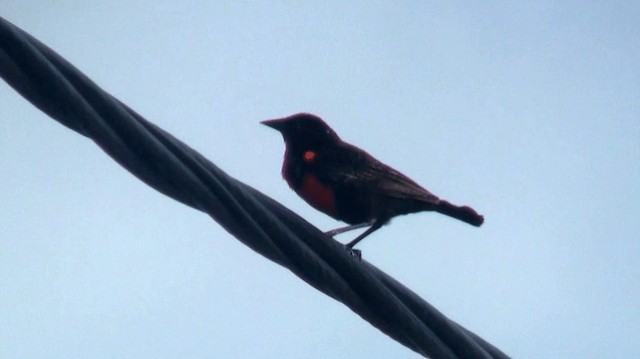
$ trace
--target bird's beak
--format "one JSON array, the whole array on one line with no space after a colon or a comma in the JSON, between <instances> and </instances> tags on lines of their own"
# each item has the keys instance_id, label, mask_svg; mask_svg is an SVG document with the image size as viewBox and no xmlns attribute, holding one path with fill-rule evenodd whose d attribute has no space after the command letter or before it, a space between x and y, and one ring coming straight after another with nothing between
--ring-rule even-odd
<instances>
[{"instance_id":1,"label":"bird's beak","mask_svg":"<svg viewBox=\"0 0 640 359\"><path fill-rule=\"evenodd\" d=\"M259 123L275 129L279 131L283 130L286 123L285 123L284 119L274 119L270 120L266 120Z\"/></svg>"}]
</instances>

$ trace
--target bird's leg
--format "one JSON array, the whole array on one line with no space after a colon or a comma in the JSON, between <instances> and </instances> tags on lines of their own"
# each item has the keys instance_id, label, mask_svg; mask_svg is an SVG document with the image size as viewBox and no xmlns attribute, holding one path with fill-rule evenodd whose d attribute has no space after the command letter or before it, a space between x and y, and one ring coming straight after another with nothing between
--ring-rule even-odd
<instances>
[{"instance_id":1,"label":"bird's leg","mask_svg":"<svg viewBox=\"0 0 640 359\"><path fill-rule=\"evenodd\" d=\"M366 227L374 226L375 220L371 220L371 221L347 226L338 228L325 232L326 235L328 235L332 237L339 234L349 231Z\"/></svg>"},{"instance_id":2,"label":"bird's leg","mask_svg":"<svg viewBox=\"0 0 640 359\"><path fill-rule=\"evenodd\" d=\"M371 227L369 228L350 242L346 244L347 249L352 249L356 244L372 233L380 228L384 225L385 221L381 220L375 220L371 223Z\"/></svg>"}]
</instances>

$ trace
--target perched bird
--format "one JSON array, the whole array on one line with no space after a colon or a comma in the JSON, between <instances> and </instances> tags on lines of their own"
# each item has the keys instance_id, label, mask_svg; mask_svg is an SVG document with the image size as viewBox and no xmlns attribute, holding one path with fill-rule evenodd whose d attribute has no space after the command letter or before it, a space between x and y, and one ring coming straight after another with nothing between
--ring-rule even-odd
<instances>
[{"instance_id":1,"label":"perched bird","mask_svg":"<svg viewBox=\"0 0 640 359\"><path fill-rule=\"evenodd\" d=\"M434 195L403 174L376 159L363 150L345 142L320 118L312 114L300 113L285 118L262 121L261 123L277 130L282 134L286 147L282 171L282 175L292 189L309 204L318 210L336 219L346 222L351 225L326 232L332 236L352 229L370 227L345 246L350 249L357 243L378 229L395 216L424 211L435 211L457 219L475 226L480 226L485 219L469 206L456 206Z\"/></svg>"}]
</instances>

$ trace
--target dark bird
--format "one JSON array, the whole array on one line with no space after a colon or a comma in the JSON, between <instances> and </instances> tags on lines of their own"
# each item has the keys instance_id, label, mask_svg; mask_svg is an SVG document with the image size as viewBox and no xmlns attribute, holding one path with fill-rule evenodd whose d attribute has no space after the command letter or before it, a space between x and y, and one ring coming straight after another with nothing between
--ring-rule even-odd
<instances>
[{"instance_id":1,"label":"dark bird","mask_svg":"<svg viewBox=\"0 0 640 359\"><path fill-rule=\"evenodd\" d=\"M309 204L318 210L336 219L346 222L351 225L326 232L332 236L352 229L370 227L345 246L350 249L357 243L378 229L395 216L424 211L435 211L457 219L475 226L480 226L485 219L470 207L454 205L434 195L403 174L376 159L363 150L345 142L320 118L311 114L302 113L279 119L267 120L261 123L277 130L282 134L286 147L282 171L282 175L292 189Z\"/></svg>"}]
</instances>

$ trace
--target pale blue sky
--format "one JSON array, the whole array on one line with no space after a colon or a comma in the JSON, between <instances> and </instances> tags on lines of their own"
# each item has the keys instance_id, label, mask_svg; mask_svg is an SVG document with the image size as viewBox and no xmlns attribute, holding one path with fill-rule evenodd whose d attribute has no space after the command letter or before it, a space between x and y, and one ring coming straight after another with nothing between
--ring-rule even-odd
<instances>
[{"instance_id":1,"label":"pale blue sky","mask_svg":"<svg viewBox=\"0 0 640 359\"><path fill-rule=\"evenodd\" d=\"M299 200L279 176L284 144L276 132L258 124L261 120L306 111L321 115L341 136L402 171L438 195L456 203L471 205L485 215L486 223L480 230L429 212L398 218L361 244L365 258L395 277L450 317L516 358L640 358L640 75L640 5L635 2L454 2L354 3L328 2L237 2L233 5L213 5L206 2L116 1L101 4L3 0L0 15L43 41L123 102L204 154L228 173L270 195L321 228L328 229L340 225ZM209 218L150 189L109 159L96 145L46 117L4 84L0 88L0 358L328 358L416 358L416 354L382 334L341 304L317 292L288 271L264 259L234 239Z\"/></svg>"}]
</instances>

